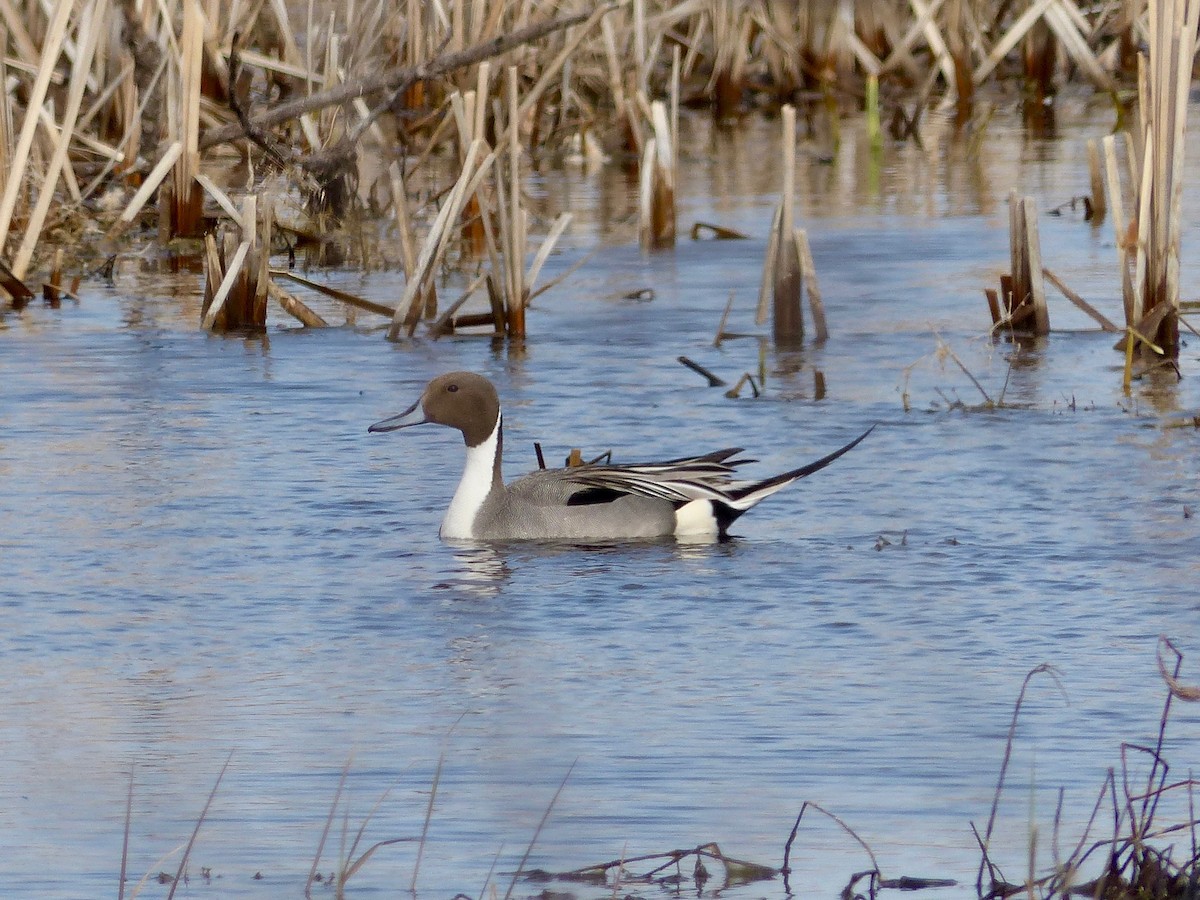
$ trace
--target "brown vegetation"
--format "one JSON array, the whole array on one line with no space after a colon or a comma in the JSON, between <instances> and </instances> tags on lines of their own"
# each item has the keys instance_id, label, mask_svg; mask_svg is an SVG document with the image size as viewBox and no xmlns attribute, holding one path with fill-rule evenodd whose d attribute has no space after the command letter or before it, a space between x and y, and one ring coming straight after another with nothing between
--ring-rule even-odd
<instances>
[{"instance_id":1,"label":"brown vegetation","mask_svg":"<svg viewBox=\"0 0 1200 900\"><path fill-rule=\"evenodd\" d=\"M933 106L954 108L964 123L989 79L1015 76L1029 85L1030 110L1067 78L1083 79L1115 98L1119 81L1137 76L1138 58L1130 49L1148 39L1136 149L1138 200L1129 305L1131 330L1151 331L1168 354L1177 346L1178 158L1197 9L1183 0L1105 4L1084 11L1071 0L966 2L962 0L879 0L871 4L626 0L596 6L556 0L511 5L461 0L432 8L421 2L358 4L351 24L342 6L179 0L140 5L110 0L63 0L50 9L30 1L4 4L10 79L0 119L20 126L0 136L7 175L0 198L0 253L16 283L53 266L54 252L68 245L83 269L122 249L156 197L158 238L175 254L199 254L217 287L243 264L237 249L304 252L309 263L369 265L395 245L410 287L392 310L391 337L414 333L424 320L442 334L464 321L483 321L510 337L522 337L535 278L566 222L557 220L529 266L530 224L521 196L526 171L577 146L594 158L598 141L641 172L643 246L667 248L675 241L674 174L680 106L708 106L720 119L790 103L807 123L828 114L835 142L839 114L866 106L875 147L886 119L893 138L920 140L921 112ZM772 281L778 338L793 341L804 333L797 300L806 241L789 220L786 195L776 229ZM439 317L434 276L444 265L483 262L488 313ZM209 328L261 328L261 299L281 296L264 264L253 265L251 316L205 315ZM420 199L407 187L433 157L449 155L460 163L452 182ZM224 223L242 235L230 252L177 241L216 231ZM270 210L287 223L268 228L261 214ZM295 216L280 216L295 194L302 199ZM16 287L9 302L23 303L28 293ZM260 219L244 220L249 197ZM814 324L822 337L817 293Z\"/></svg>"}]
</instances>

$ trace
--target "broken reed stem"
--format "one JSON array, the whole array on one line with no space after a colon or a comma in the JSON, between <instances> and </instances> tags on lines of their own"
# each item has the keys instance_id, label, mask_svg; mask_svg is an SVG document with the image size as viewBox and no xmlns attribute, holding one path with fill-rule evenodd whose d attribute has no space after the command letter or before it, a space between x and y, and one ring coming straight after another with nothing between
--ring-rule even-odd
<instances>
[{"instance_id":1,"label":"broken reed stem","mask_svg":"<svg viewBox=\"0 0 1200 900\"><path fill-rule=\"evenodd\" d=\"M568 769L555 793L548 804L514 873L503 900L510 900L513 891L518 880L523 872L525 864L556 803L567 783L572 773L576 763L574 761Z\"/></svg>"},{"instance_id":2,"label":"broken reed stem","mask_svg":"<svg viewBox=\"0 0 1200 900\"><path fill-rule=\"evenodd\" d=\"M523 338L525 334L525 302L524 265L526 242L527 217L521 203L519 120L518 73L516 66L509 66L508 79L509 120L508 124L509 182L510 197L509 208L510 225L508 231L510 243L506 250L508 288L505 305L505 318L507 330L511 337Z\"/></svg>"},{"instance_id":3,"label":"broken reed stem","mask_svg":"<svg viewBox=\"0 0 1200 900\"><path fill-rule=\"evenodd\" d=\"M1196 0L1149 0L1149 62L1139 70L1139 111L1144 130L1143 167L1139 196L1139 227L1136 265L1134 319L1139 323L1161 305L1167 309L1152 336L1171 360L1177 358L1179 350L1178 318L1179 300L1180 214L1183 185L1184 136L1197 30L1200 25L1200 2Z\"/></svg>"},{"instance_id":4,"label":"broken reed stem","mask_svg":"<svg viewBox=\"0 0 1200 900\"><path fill-rule=\"evenodd\" d=\"M479 44L458 53L445 54L429 61L411 64L343 83L333 88L282 104L252 118L253 125L264 128L296 119L306 113L349 102L358 97L405 89L411 85L431 80L482 61L500 56L516 48L576 25L587 22L587 27L577 32L577 41L602 17L616 7L616 3L606 3L589 12L583 12L533 24ZM200 144L200 150L243 137L243 129L237 124L215 128L206 133ZM421 7L415 0L410 5L410 9Z\"/></svg>"},{"instance_id":5,"label":"broken reed stem","mask_svg":"<svg viewBox=\"0 0 1200 900\"><path fill-rule=\"evenodd\" d=\"M98 0L85 8L77 29L77 40L82 40L82 47L78 48L69 88L67 104L55 143L54 153L47 168L37 202L11 267L16 278L24 278L55 193L55 187L61 175L74 176L68 164L68 153L82 101L98 40L99 22L104 21L107 11L107 0Z\"/></svg>"},{"instance_id":6,"label":"broken reed stem","mask_svg":"<svg viewBox=\"0 0 1200 900\"><path fill-rule=\"evenodd\" d=\"M233 290L250 249L250 242L244 239L239 244L232 259L220 277L220 283L202 320L202 327L206 330L214 330L218 316L222 311L230 294Z\"/></svg>"},{"instance_id":7,"label":"broken reed stem","mask_svg":"<svg viewBox=\"0 0 1200 900\"><path fill-rule=\"evenodd\" d=\"M779 238L781 229L782 209L782 203L774 209L771 227L768 236L755 319L756 324L761 325L766 324L773 283L773 277L777 256L779 252Z\"/></svg>"},{"instance_id":8,"label":"broken reed stem","mask_svg":"<svg viewBox=\"0 0 1200 900\"><path fill-rule=\"evenodd\" d=\"M490 152L477 166L476 161L486 144L478 138L471 143L459 178L435 220L423 244L413 277L407 280L404 294L395 310L388 333L388 340L396 340L404 324L406 315L419 292L439 263L448 245L450 224L456 221L467 198L474 193L483 177L490 169L495 159L495 151Z\"/></svg>"},{"instance_id":9,"label":"broken reed stem","mask_svg":"<svg viewBox=\"0 0 1200 900\"><path fill-rule=\"evenodd\" d=\"M800 265L802 282L808 297L810 312L812 316L816 342L825 342L829 336L823 303L814 262L806 231L802 229L795 229L794 238Z\"/></svg>"},{"instance_id":10,"label":"broken reed stem","mask_svg":"<svg viewBox=\"0 0 1200 900\"><path fill-rule=\"evenodd\" d=\"M344 303L375 314L391 318L395 315L395 308L380 304L335 288L308 279L288 269L272 269L267 270L270 276L284 278Z\"/></svg>"},{"instance_id":11,"label":"broken reed stem","mask_svg":"<svg viewBox=\"0 0 1200 900\"><path fill-rule=\"evenodd\" d=\"M1107 207L1104 177L1099 147L1095 138L1087 140L1087 146L1089 177L1091 188L1091 199L1093 220L1098 222L1103 219L1107 211Z\"/></svg>"},{"instance_id":12,"label":"broken reed stem","mask_svg":"<svg viewBox=\"0 0 1200 900\"><path fill-rule=\"evenodd\" d=\"M674 247L676 236L675 184L674 162L676 154L674 147L675 142L665 105L662 101L654 101L649 108L653 136L646 144L641 159L639 203L640 240L643 250L653 250Z\"/></svg>"},{"instance_id":13,"label":"broken reed stem","mask_svg":"<svg viewBox=\"0 0 1200 900\"><path fill-rule=\"evenodd\" d=\"M804 326L801 305L803 279L794 231L795 147L795 107L786 104L782 110L783 179L776 252L771 273L773 305L773 337L777 343L793 344L803 340Z\"/></svg>"},{"instance_id":14,"label":"broken reed stem","mask_svg":"<svg viewBox=\"0 0 1200 900\"><path fill-rule=\"evenodd\" d=\"M196 822L192 833L184 849L177 871L167 895L167 900L172 900L177 887L183 880L183 876L192 850L201 827L207 815L209 809L222 781L225 773L232 758L233 753L231 750L207 798L204 806Z\"/></svg>"},{"instance_id":15,"label":"broken reed stem","mask_svg":"<svg viewBox=\"0 0 1200 900\"><path fill-rule=\"evenodd\" d=\"M1119 333L1121 329L1070 288L1048 268L1042 268L1043 275L1069 300L1081 310L1093 318L1105 332Z\"/></svg>"},{"instance_id":16,"label":"broken reed stem","mask_svg":"<svg viewBox=\"0 0 1200 900\"><path fill-rule=\"evenodd\" d=\"M325 327L329 324L318 314L292 294L282 288L272 280L268 278L266 285L269 296L276 301L283 310L307 327Z\"/></svg>"},{"instance_id":17,"label":"broken reed stem","mask_svg":"<svg viewBox=\"0 0 1200 900\"><path fill-rule=\"evenodd\" d=\"M37 75L27 103L21 131L7 171L4 194L0 201L0 255L2 255L19 194L24 186L26 178L26 169L41 111L65 36L70 15L74 7L74 0L57 0L43 43Z\"/></svg>"},{"instance_id":18,"label":"broken reed stem","mask_svg":"<svg viewBox=\"0 0 1200 900\"><path fill-rule=\"evenodd\" d=\"M177 80L177 91L171 94L179 121L178 139L182 145L182 152L175 165L170 188L164 196L167 236L197 237L202 231L202 194L194 178L200 171L199 123L205 20L198 0L184 0Z\"/></svg>"},{"instance_id":19,"label":"broken reed stem","mask_svg":"<svg viewBox=\"0 0 1200 900\"><path fill-rule=\"evenodd\" d=\"M976 886L982 896L982 882L984 869L989 863L987 852L994 829L1000 801L1015 741L1015 733L1028 688L1035 675L1045 674L1052 679L1065 697L1065 691L1059 678L1058 670L1048 664L1037 665L1026 674L1013 709L1000 769L987 824L983 836L978 838L983 855L977 878Z\"/></svg>"},{"instance_id":20,"label":"broken reed stem","mask_svg":"<svg viewBox=\"0 0 1200 900\"><path fill-rule=\"evenodd\" d=\"M1019 198L1014 190L1009 197L1010 229L1010 276L1002 281L1005 318L1003 323L1014 329L1027 330L1038 335L1048 334L1050 330L1048 310L1046 303L1035 204L1031 197ZM1031 325L1026 325L1027 320L1032 320Z\"/></svg>"},{"instance_id":21,"label":"broken reed stem","mask_svg":"<svg viewBox=\"0 0 1200 900\"><path fill-rule=\"evenodd\" d=\"M735 297L735 293L731 291L726 305L718 325L713 343L714 346L720 346L726 336L725 327L734 303Z\"/></svg>"},{"instance_id":22,"label":"broken reed stem","mask_svg":"<svg viewBox=\"0 0 1200 900\"><path fill-rule=\"evenodd\" d=\"M1121 277L1123 306L1126 327L1135 326L1134 313L1134 293L1132 275L1130 268L1130 241L1127 233L1119 166L1116 151L1116 135L1107 135L1102 142L1105 159L1105 169L1107 190ZM1132 152L1132 146L1128 136L1124 134L1127 151Z\"/></svg>"}]
</instances>

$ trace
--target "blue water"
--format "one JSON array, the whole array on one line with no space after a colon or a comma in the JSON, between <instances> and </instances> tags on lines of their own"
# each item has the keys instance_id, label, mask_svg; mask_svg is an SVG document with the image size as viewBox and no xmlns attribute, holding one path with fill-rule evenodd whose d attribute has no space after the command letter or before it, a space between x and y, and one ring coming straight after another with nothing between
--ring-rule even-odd
<instances>
[{"instance_id":1,"label":"blue water","mask_svg":"<svg viewBox=\"0 0 1200 900\"><path fill-rule=\"evenodd\" d=\"M302 331L280 315L263 338L213 337L197 329L199 280L125 260L112 287L85 283L80 304L0 318L0 609L0 754L0 882L17 896L115 897L131 775L130 877L171 873L228 756L178 896L299 896L345 767L348 777L319 868L326 875L368 817L359 852L379 839L412 838L378 850L350 882L350 896L393 896L410 885L435 769L442 767L416 885L421 897L481 896L489 877L501 893L565 778L527 865L556 871L715 841L731 855L775 867L802 802L816 801L870 844L885 874L957 878L941 897L970 895L979 857L969 823L986 824L1014 703L1029 669L1050 662L1059 676L1033 679L1018 727L993 853L1011 881L1023 880L1036 824L1039 870L1048 866L1058 789L1063 788L1062 852L1072 849L1122 742L1153 743L1165 693L1154 656L1160 634L1185 651L1184 681L1200 682L1199 437L1179 423L1197 409L1195 344L1184 347L1183 377L1148 375L1125 397L1113 341L1057 296L1050 307L1058 334L1020 348L988 340L983 291L1007 263L1007 190L1035 192L1047 208L1085 190L1081 129L1034 153L1016 129L1000 131L982 161L894 147L873 188L856 153L803 170L802 224L809 229L833 336L826 345L764 354L765 395L731 400L674 361L684 353L730 379L761 366L758 339L711 340L731 290L737 297L728 330L750 333L775 177L759 160L774 126L685 153L680 222L716 221L751 233L749 242L692 243L646 258L603 200L630 190L617 173L548 175L534 194L578 212L551 276L599 245L595 258L535 304L523 350L472 338L390 345L373 317L322 307L336 328ZM534 440L555 460L574 447L629 460L744 445L769 474L827 453L878 421L877 431L848 457L740 519L731 543L590 548L446 546L436 532L462 462L456 435L433 428L369 436L365 426L408 405L432 375L459 367L487 373L504 397L509 475L534 467ZM1046 263L1116 319L1119 306L1111 231L1068 217L1041 220ZM792 853L793 889L832 898L868 857L833 821L807 813ZM1165 749L1176 774L1197 766L1198 708L1175 706ZM334 275L382 303L399 296L397 275ZM725 892L734 898L783 897L779 879ZM1162 804L1161 823L1186 820L1183 797ZM948 348L1003 407L990 410ZM620 299L643 286L656 292L648 303ZM153 877L140 896L166 896ZM728 154L749 161L739 181Z\"/></svg>"}]
</instances>

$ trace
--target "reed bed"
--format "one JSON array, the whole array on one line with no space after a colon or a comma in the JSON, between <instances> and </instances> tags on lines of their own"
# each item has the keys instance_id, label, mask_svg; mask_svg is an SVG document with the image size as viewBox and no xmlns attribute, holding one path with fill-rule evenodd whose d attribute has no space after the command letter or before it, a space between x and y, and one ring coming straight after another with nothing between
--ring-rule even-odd
<instances>
[{"instance_id":1,"label":"reed bed","mask_svg":"<svg viewBox=\"0 0 1200 900\"><path fill-rule=\"evenodd\" d=\"M7 164L0 199L0 256L17 282L50 280L56 251L66 249L83 271L153 235L172 252L222 262L206 279L219 287L245 244L267 256L302 251L308 263L403 267L408 286L390 310L390 337L479 326L520 339L537 277L568 220L532 221L522 195L529 172L580 147L593 161L605 153L641 171L641 241L647 249L668 248L676 238L674 198L680 107L706 107L721 118L783 107L828 112L835 141L840 113L867 108L874 147L888 118L893 137L920 139L920 112L931 107L955 108L964 121L991 80L1023 78L1036 98L1069 79L1086 81L1118 103L1121 83L1142 86L1137 135L1137 250L1130 253L1131 314L1147 313L1177 294L1179 158L1198 4L1184 0L1137 0L1082 9L1072 0L965 3L954 0L885 0L852 6L832 0L795 4L763 4L718 0L616 0L598 6L571 0L532 0L519 4L366 0L349 9L327 2L192 0L117 3L107 0L12 1L4 5L8 81L0 99L0 150ZM787 216L786 201L773 234L776 337L796 340L805 330L791 299L804 260L803 238ZM489 270L450 316L438 308L438 276L448 268L476 269L482 260ZM252 195L279 220L265 231L244 221L243 198ZM457 174L434 190L413 189L436 175L431 160L457 159ZM221 229L242 234L230 253L210 253L201 237ZM290 297L256 259L263 297ZM1156 335L1169 352L1175 316L1163 313ZM219 307L213 327L260 328L258 315L222 327ZM461 312L472 296L485 296L485 312ZM295 303L279 301L308 325L317 323ZM1140 75L1135 47L1151 45ZM216 199L215 186L232 198L228 206Z\"/></svg>"}]
</instances>

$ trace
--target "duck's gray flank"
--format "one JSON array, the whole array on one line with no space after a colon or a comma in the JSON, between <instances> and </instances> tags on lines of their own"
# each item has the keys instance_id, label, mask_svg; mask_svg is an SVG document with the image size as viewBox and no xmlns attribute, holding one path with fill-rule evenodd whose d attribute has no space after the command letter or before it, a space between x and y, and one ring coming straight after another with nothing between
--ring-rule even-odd
<instances>
[{"instance_id":1,"label":"duck's gray flank","mask_svg":"<svg viewBox=\"0 0 1200 900\"><path fill-rule=\"evenodd\" d=\"M489 540L629 540L691 535L725 536L730 525L747 510L788 485L827 466L862 441L875 426L835 452L805 465L759 481L735 480L737 467L754 461L738 458L740 447L653 463L589 465L537 470L506 485L502 477L503 418L498 393L485 377L469 372L453 372L431 380L418 401L402 413L369 426L369 432L382 432L425 423L446 425L462 432L468 455L464 471L441 526L442 538ZM419 408L424 418L408 421Z\"/></svg>"}]
</instances>

